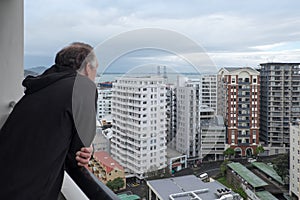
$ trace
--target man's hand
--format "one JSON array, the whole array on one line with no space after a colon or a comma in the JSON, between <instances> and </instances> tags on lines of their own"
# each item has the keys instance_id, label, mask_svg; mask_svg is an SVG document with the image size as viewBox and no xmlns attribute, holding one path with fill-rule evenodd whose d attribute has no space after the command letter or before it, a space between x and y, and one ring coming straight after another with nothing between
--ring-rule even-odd
<instances>
[{"instance_id":1,"label":"man's hand","mask_svg":"<svg viewBox=\"0 0 300 200\"><path fill-rule=\"evenodd\" d=\"M82 149L76 153L76 159L78 163L78 166L83 166L87 165L92 155L93 151L93 147L82 147L84 148L80 148Z\"/></svg>"}]
</instances>

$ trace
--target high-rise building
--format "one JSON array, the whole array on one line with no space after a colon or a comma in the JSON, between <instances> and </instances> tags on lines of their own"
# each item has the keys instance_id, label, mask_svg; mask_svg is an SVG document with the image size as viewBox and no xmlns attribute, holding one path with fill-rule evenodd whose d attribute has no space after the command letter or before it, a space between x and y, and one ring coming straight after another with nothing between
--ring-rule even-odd
<instances>
[{"instance_id":1,"label":"high-rise building","mask_svg":"<svg viewBox=\"0 0 300 200\"><path fill-rule=\"evenodd\" d=\"M113 127L112 125L113 135L111 141L111 154L121 165L125 167L125 171L135 175L139 178L142 178L146 176L147 172L155 171L166 167L166 111L166 85L163 78L158 76L147 77L123 77L117 80L117 82L113 83L112 110Z\"/></svg>"},{"instance_id":2,"label":"high-rise building","mask_svg":"<svg viewBox=\"0 0 300 200\"><path fill-rule=\"evenodd\" d=\"M201 83L200 86L200 93L199 91L200 97L200 103L201 105L205 105L212 108L216 111L217 111L217 75L215 74L209 74L205 75L201 75L200 78Z\"/></svg>"},{"instance_id":3,"label":"high-rise building","mask_svg":"<svg viewBox=\"0 0 300 200\"><path fill-rule=\"evenodd\" d=\"M254 154L256 148L259 143L259 127L260 105L260 77L258 71L249 67L242 68L223 68L219 70L218 77L218 115L222 115L224 118L227 131L227 143L234 149L237 156L249 156Z\"/></svg>"},{"instance_id":4,"label":"high-rise building","mask_svg":"<svg viewBox=\"0 0 300 200\"><path fill-rule=\"evenodd\" d=\"M111 114L111 107L112 89L112 85L107 83L99 83L97 84L98 94L98 100L97 105L98 103L97 119L100 120Z\"/></svg>"},{"instance_id":5,"label":"high-rise building","mask_svg":"<svg viewBox=\"0 0 300 200\"><path fill-rule=\"evenodd\" d=\"M289 182L290 189L289 189L291 197L293 197L293 199L299 199L300 197L300 121L298 120L291 123L290 124L290 173L289 178L290 184Z\"/></svg>"},{"instance_id":6,"label":"high-rise building","mask_svg":"<svg viewBox=\"0 0 300 200\"><path fill-rule=\"evenodd\" d=\"M176 90L177 108L177 123L176 128L177 126L176 141L176 150L186 155L190 160L194 158L197 159L199 158L200 144L200 130L199 132L200 120L199 116L200 98L199 92L200 84L200 80L198 79L192 80L188 80L183 78L179 78L178 81Z\"/></svg>"},{"instance_id":7,"label":"high-rise building","mask_svg":"<svg viewBox=\"0 0 300 200\"><path fill-rule=\"evenodd\" d=\"M176 106L177 112L176 125L177 129L176 136L176 150L184 154L186 154L190 161L202 159L202 155L207 155L201 153L202 149L201 144L201 107L209 109L212 113L212 118L216 117L215 116L215 111L217 108L217 88L216 75L202 75L197 79L189 79L185 77L178 77L177 81L176 90ZM206 116L205 119L206 121L208 116Z\"/></svg>"},{"instance_id":8,"label":"high-rise building","mask_svg":"<svg viewBox=\"0 0 300 200\"><path fill-rule=\"evenodd\" d=\"M300 115L300 63L267 63L263 64L260 64L261 68L260 72L261 74L261 112L260 123L261 129L260 134L261 140L267 145L266 149L270 155L287 152L289 150L290 136L289 123L297 119Z\"/></svg>"}]
</instances>

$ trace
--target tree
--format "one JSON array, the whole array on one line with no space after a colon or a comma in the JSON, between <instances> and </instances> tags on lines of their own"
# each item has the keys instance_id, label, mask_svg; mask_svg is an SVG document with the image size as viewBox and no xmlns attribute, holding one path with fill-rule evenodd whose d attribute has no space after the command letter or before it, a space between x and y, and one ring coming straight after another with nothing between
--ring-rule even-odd
<instances>
[{"instance_id":1,"label":"tree","mask_svg":"<svg viewBox=\"0 0 300 200\"><path fill-rule=\"evenodd\" d=\"M275 170L282 179L283 180L287 183L288 182L289 170L289 154L285 154L278 156L275 160L274 158L273 164L275 165L273 165Z\"/></svg>"},{"instance_id":2,"label":"tree","mask_svg":"<svg viewBox=\"0 0 300 200\"><path fill-rule=\"evenodd\" d=\"M108 181L106 185L112 190L115 191L119 190L119 189L124 187L125 184L123 179L119 177L111 181Z\"/></svg>"},{"instance_id":3,"label":"tree","mask_svg":"<svg viewBox=\"0 0 300 200\"><path fill-rule=\"evenodd\" d=\"M264 152L265 151L264 147L260 145L261 146L259 146L255 149L255 153L258 157L259 155L259 154Z\"/></svg>"},{"instance_id":4,"label":"tree","mask_svg":"<svg viewBox=\"0 0 300 200\"><path fill-rule=\"evenodd\" d=\"M225 157L229 157L230 160L231 157L232 156L235 154L235 151L231 148L230 147L226 149L223 153L225 156Z\"/></svg>"},{"instance_id":5,"label":"tree","mask_svg":"<svg viewBox=\"0 0 300 200\"><path fill-rule=\"evenodd\" d=\"M226 160L221 164L220 169L222 176L225 176L227 169L227 165L229 162L230 161Z\"/></svg>"}]
</instances>

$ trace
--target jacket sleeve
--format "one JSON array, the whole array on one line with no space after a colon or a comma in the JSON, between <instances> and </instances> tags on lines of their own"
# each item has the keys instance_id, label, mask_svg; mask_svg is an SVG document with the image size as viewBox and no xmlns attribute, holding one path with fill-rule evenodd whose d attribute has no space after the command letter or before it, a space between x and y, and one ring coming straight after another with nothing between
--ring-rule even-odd
<instances>
[{"instance_id":1,"label":"jacket sleeve","mask_svg":"<svg viewBox=\"0 0 300 200\"><path fill-rule=\"evenodd\" d=\"M73 89L72 104L72 108L74 123L76 131L84 146L90 146L93 140L96 133L96 111L97 91L95 83L90 80L86 77L81 75L78 75L75 80Z\"/></svg>"},{"instance_id":2,"label":"jacket sleeve","mask_svg":"<svg viewBox=\"0 0 300 200\"><path fill-rule=\"evenodd\" d=\"M70 145L66 160L66 168L77 168L77 162L75 158L76 156L76 152L80 150L83 147L89 147L93 140L96 133L96 112L97 92L96 85L90 80L88 78L81 75L78 75L75 80L73 89L72 102L72 111L74 126L73 136Z\"/></svg>"}]
</instances>

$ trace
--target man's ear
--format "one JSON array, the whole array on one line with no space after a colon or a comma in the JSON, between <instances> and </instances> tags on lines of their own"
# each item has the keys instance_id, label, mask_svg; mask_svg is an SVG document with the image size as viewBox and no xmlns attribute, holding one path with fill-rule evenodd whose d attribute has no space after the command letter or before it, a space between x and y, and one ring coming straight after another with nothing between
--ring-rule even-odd
<instances>
[{"instance_id":1,"label":"man's ear","mask_svg":"<svg viewBox=\"0 0 300 200\"><path fill-rule=\"evenodd\" d=\"M81 74L87 76L91 73L91 64L89 63L87 63L81 71Z\"/></svg>"},{"instance_id":2,"label":"man's ear","mask_svg":"<svg viewBox=\"0 0 300 200\"><path fill-rule=\"evenodd\" d=\"M92 65L88 62L85 67L85 72L88 77L91 73L92 67Z\"/></svg>"}]
</instances>

